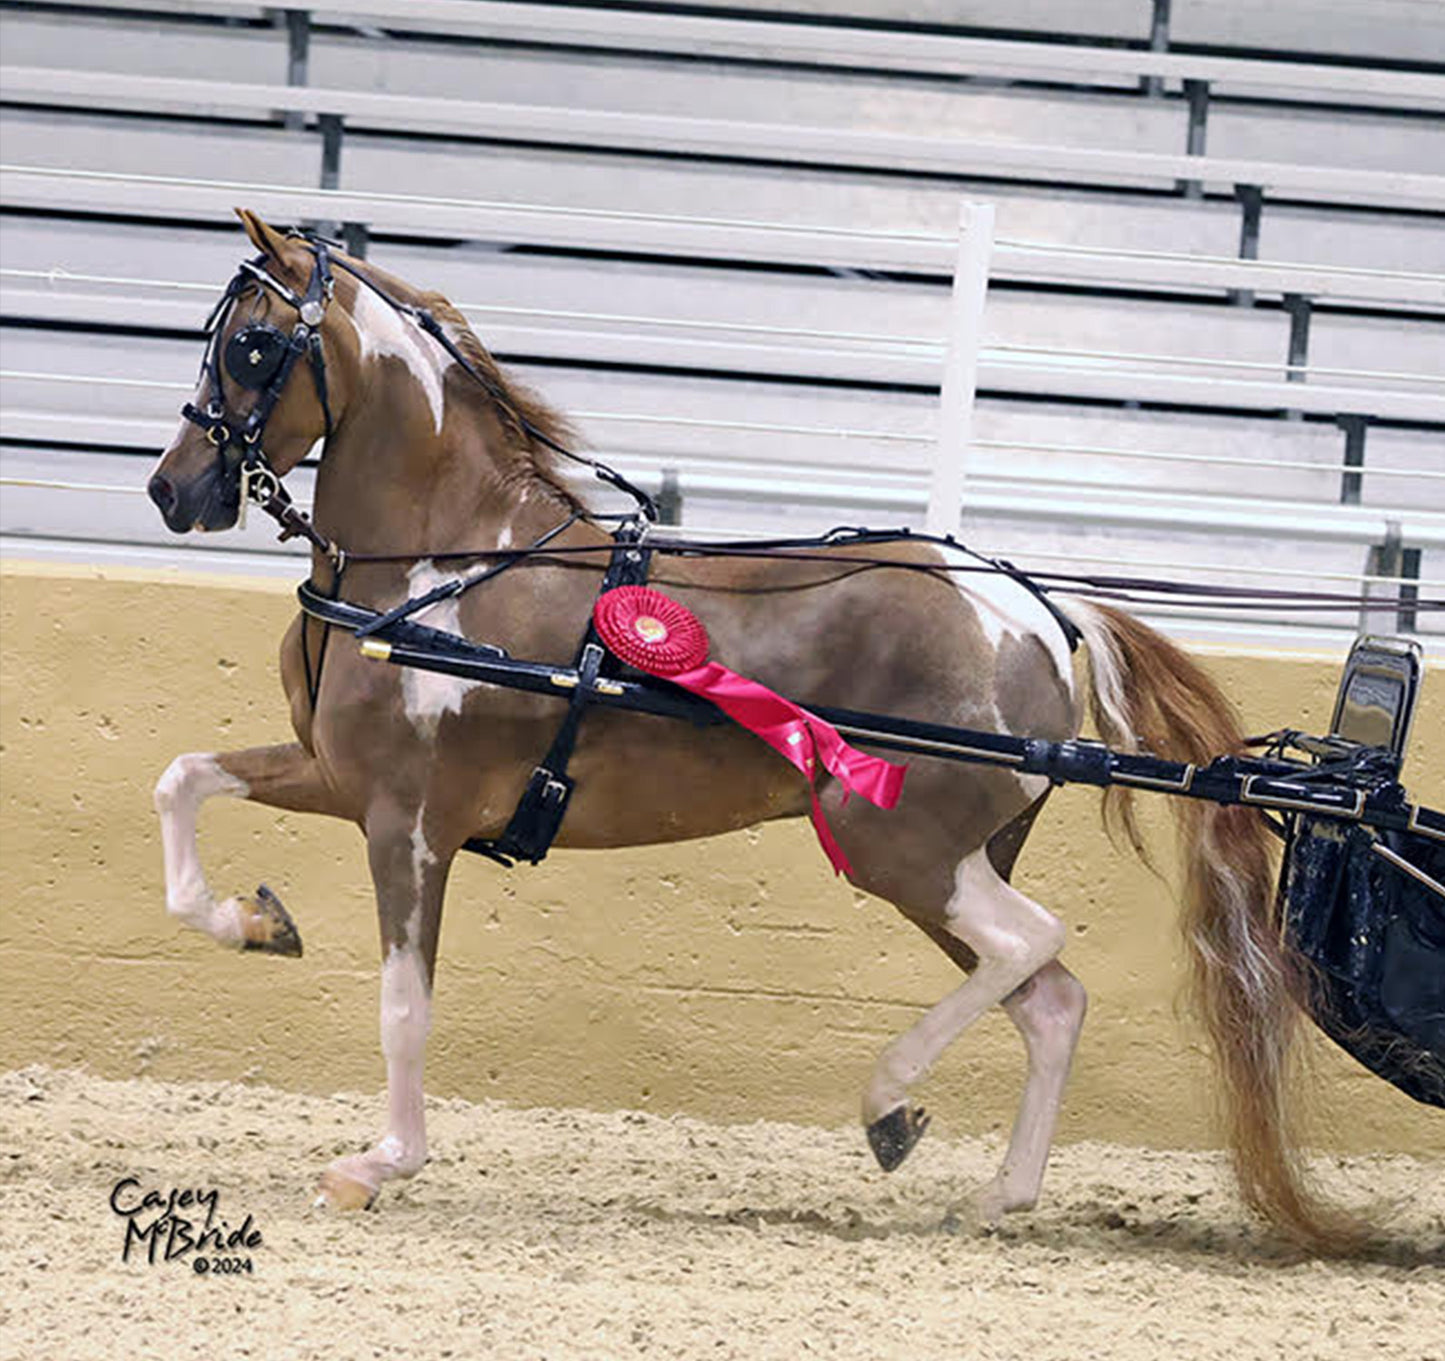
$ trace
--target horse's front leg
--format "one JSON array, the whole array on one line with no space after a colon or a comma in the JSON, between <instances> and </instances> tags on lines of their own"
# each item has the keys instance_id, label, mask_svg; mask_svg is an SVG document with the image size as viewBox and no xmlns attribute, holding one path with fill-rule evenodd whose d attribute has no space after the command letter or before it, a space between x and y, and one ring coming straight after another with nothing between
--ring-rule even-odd
<instances>
[{"instance_id":1,"label":"horse's front leg","mask_svg":"<svg viewBox=\"0 0 1445 1361\"><path fill-rule=\"evenodd\" d=\"M380 1034L387 1075L387 1118L384 1136L367 1151L334 1160L322 1173L316 1205L340 1209L369 1207L385 1181L415 1175L426 1161L423 1072L426 1042L430 1030L432 982L446 881L455 847L439 854L427 840L424 811L419 807L414 813L391 810L367 820L368 854L377 897L382 955L380 995Z\"/></svg>"},{"instance_id":2,"label":"horse's front leg","mask_svg":"<svg viewBox=\"0 0 1445 1361\"><path fill-rule=\"evenodd\" d=\"M230 897L218 902L209 888L200 861L196 832L199 807L205 799L222 794L289 810L343 815L334 795L323 778L314 758L297 743L222 753L190 753L177 757L164 772L154 791L155 806L160 817L165 871L167 912L227 946L296 956L302 949L294 923L276 896L262 885L254 898Z\"/></svg>"}]
</instances>

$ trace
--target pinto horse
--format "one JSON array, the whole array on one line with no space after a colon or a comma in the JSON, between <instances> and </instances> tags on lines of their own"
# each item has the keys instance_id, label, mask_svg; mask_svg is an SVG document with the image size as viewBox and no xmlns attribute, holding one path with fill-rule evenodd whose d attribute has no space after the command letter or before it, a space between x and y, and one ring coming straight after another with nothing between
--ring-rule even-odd
<instances>
[{"instance_id":1,"label":"pinto horse","mask_svg":"<svg viewBox=\"0 0 1445 1361\"><path fill-rule=\"evenodd\" d=\"M557 472L562 420L499 369L447 299L239 211L258 257L242 267L217 312L195 399L148 487L172 531L225 530L238 518L238 429L265 435L266 475L280 478L325 437L312 510L318 531L349 554L340 583L336 556L314 549L311 580L320 591L384 611L506 551L545 541L568 554L532 556L473 590L432 605L416 619L534 660L568 665L589 618L613 540ZM273 896L215 898L202 872L195 833L199 804L218 794L353 821L364 833L381 928L380 1029L389 1090L386 1132L373 1147L333 1161L321 1174L318 1202L341 1209L371 1205L385 1182L419 1173L426 1159L423 1074L440 919L450 864L469 838L498 836L561 719L556 699L366 660L346 637L301 614L282 642L281 670L296 740L271 747L176 757L157 784L168 912L228 947L299 953L295 926ZM1186 653L1120 611L1070 598L1057 602L1081 633L1088 665L1077 674L1060 619L1015 578L955 573L947 546L894 541L854 564L841 544L822 563L785 552L755 559L658 555L651 582L704 620L717 658L800 702L1060 740L1077 735L1086 712L1110 743L1199 763L1237 747L1242 737L1226 697ZM821 783L822 802L856 887L890 902L960 967L964 980L881 1052L862 1092L862 1118L881 1163L896 1167L927 1123L908 1097L948 1045L997 1005L1020 1031L1029 1063L1013 1133L998 1173L974 1195L971 1214L982 1223L1035 1205L1086 1003L1085 990L1060 960L1065 925L1009 882L1016 858L1049 793L1047 778L919 756L891 812ZM1342 1224L1305 1186L1293 1152L1285 1082L1296 1019L1296 967L1279 938L1269 832L1255 812L1177 799L1186 866L1182 917L1196 995L1223 1081L1236 1168L1246 1201L1297 1240L1321 1250L1342 1243ZM741 726L700 727L604 709L583 723L572 767L577 787L557 844L598 849L680 841L809 813L810 785ZM235 382L235 365L273 368L287 328L297 355L281 387ZM1125 789L1110 793L1137 850ZM643 748L649 776L634 777Z\"/></svg>"}]
</instances>

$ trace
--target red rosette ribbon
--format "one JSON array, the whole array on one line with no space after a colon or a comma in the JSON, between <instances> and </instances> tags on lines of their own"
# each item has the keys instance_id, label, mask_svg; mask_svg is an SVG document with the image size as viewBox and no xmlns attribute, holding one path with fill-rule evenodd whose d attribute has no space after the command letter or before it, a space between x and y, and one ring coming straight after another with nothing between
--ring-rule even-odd
<instances>
[{"instance_id":1,"label":"red rosette ribbon","mask_svg":"<svg viewBox=\"0 0 1445 1361\"><path fill-rule=\"evenodd\" d=\"M623 586L601 594L594 607L594 621L601 640L614 655L642 671L667 680L705 698L778 751L808 779L812 793L812 822L824 850L837 873L851 873L851 866L830 830L813 786L819 763L841 783L844 801L855 792L879 807L893 809L899 798L906 767L861 752L847 744L833 726L793 702L707 658L709 642L704 626L687 608L650 587Z\"/></svg>"}]
</instances>

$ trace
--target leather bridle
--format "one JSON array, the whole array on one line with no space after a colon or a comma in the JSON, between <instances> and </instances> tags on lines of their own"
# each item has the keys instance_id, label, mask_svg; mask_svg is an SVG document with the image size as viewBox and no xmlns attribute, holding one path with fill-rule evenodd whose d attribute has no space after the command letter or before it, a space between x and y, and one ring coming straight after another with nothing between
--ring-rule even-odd
<instances>
[{"instance_id":1,"label":"leather bridle","mask_svg":"<svg viewBox=\"0 0 1445 1361\"><path fill-rule=\"evenodd\" d=\"M182 406L182 417L202 428L221 458L228 495L234 489L242 525L249 500L264 506L283 496L280 476L272 466L264 448L264 431L298 362L307 359L324 419L323 454L334 428L329 399L321 325L335 288L328 245L319 238L305 237L315 262L304 293L299 295L265 268L265 255L241 263L207 321L208 342L202 360L202 374L210 380L210 397L204 412L188 401ZM269 322L247 322L222 345L226 324L240 299L252 286L272 292L295 311L298 317L289 334ZM244 415L233 412L227 404L224 376L227 371L236 385L258 391L256 400Z\"/></svg>"}]
</instances>

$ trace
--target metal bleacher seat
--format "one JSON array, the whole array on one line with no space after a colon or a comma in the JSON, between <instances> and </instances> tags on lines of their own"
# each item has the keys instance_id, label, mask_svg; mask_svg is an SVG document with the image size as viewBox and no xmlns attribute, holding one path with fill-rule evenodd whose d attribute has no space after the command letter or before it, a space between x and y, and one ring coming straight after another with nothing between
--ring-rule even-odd
<instances>
[{"instance_id":1,"label":"metal bleacher seat","mask_svg":"<svg viewBox=\"0 0 1445 1361\"><path fill-rule=\"evenodd\" d=\"M378 261L463 303L482 337L578 419L595 446L637 475L680 479L687 523L727 528L920 519L932 463L958 204L964 194L996 202L999 221L963 526L973 539L1027 562L1132 560L1155 566L1230 555L1236 575L1356 579L1391 523L1403 524L1414 573L1428 580L1445 556L1445 125L1445 76L1401 68L1060 43L838 22L881 15L851 3L818 24L720 14L437 0L314 3L303 43L259 6L177 0L145 7L44 5L3 15L3 337L25 336L23 364L6 344L4 532L158 544L165 536L133 494L90 492L91 517L73 495L17 482L139 486L141 471L117 460L164 443L195 370L194 328L239 251L239 235L218 229L241 201L276 219L359 227ZM1049 6L1083 37L1149 39L1148 5ZM115 446L100 455L65 431L80 382L106 412ZM1237 189L1263 193L1252 242ZM1341 466L1370 422L1365 472ZM995 4L1025 30L1043 7ZM1208 33L1206 17L1176 1L1176 18ZM1203 151L1198 88L1213 90Z\"/></svg>"}]
</instances>

